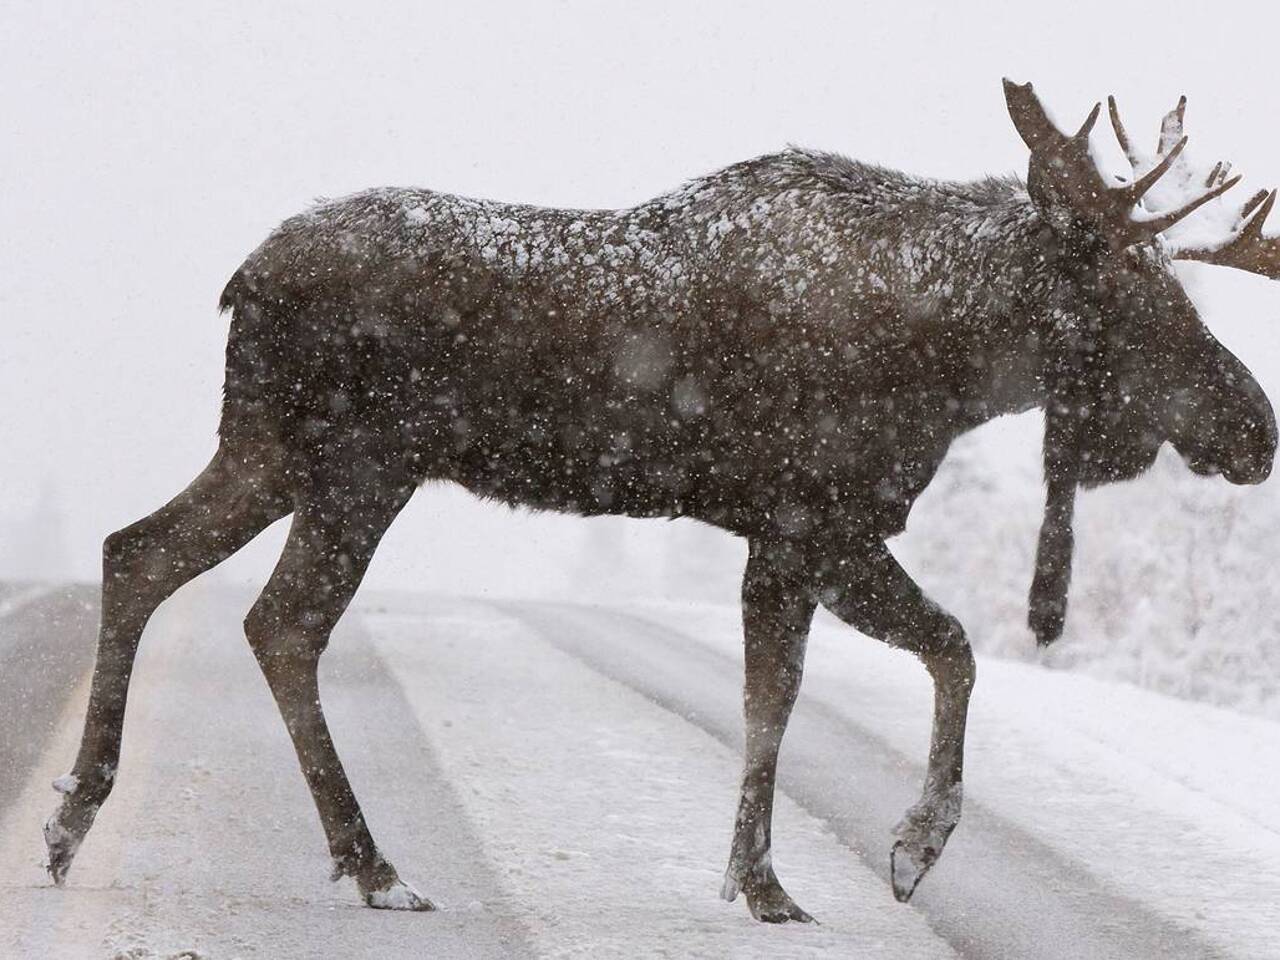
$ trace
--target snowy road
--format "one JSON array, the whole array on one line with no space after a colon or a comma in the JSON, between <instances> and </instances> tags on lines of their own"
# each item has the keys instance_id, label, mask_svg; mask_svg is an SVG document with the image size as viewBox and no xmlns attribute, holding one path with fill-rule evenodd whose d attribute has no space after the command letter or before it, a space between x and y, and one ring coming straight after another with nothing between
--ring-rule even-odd
<instances>
[{"instance_id":1,"label":"snowy road","mask_svg":"<svg viewBox=\"0 0 1280 960\"><path fill-rule=\"evenodd\" d=\"M920 665L827 620L815 627L804 693L785 746L774 860L789 891L822 925L765 927L717 897L734 809L740 736L738 627L735 611L690 606L600 607L399 597L369 597L347 616L325 661L324 692L334 734L376 835L402 874L442 906L434 915L396 915L362 909L349 882L332 885L318 822L282 727L238 627L249 599L195 586L160 611L144 642L128 717L119 786L81 852L65 891L52 889L41 869L40 824L56 800L47 782L70 765L84 702L95 612L88 589L38 594L0 586L0 850L8 869L0 888L0 957L168 957L189 949L204 957L611 957L1158 958L1280 957L1280 838L1275 821L1280 725L1086 678L983 659L971 726L964 821L911 905L895 904L885 878L890 827L918 789L928 732L929 686Z\"/></svg>"}]
</instances>

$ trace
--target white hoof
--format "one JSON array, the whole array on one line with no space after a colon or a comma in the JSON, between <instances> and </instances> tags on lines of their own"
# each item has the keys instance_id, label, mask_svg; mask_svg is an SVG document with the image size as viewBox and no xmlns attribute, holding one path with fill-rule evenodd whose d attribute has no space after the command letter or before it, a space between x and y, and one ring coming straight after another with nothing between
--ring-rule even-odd
<instances>
[{"instance_id":1,"label":"white hoof","mask_svg":"<svg viewBox=\"0 0 1280 960\"><path fill-rule=\"evenodd\" d=\"M904 903L909 901L919 883L937 858L935 851L909 847L899 840L891 850L891 874L894 896L900 902Z\"/></svg>"},{"instance_id":2,"label":"white hoof","mask_svg":"<svg viewBox=\"0 0 1280 960\"><path fill-rule=\"evenodd\" d=\"M408 911L431 911L436 908L430 901L402 881L398 881L385 889L370 891L364 895L367 906L377 909Z\"/></svg>"}]
</instances>

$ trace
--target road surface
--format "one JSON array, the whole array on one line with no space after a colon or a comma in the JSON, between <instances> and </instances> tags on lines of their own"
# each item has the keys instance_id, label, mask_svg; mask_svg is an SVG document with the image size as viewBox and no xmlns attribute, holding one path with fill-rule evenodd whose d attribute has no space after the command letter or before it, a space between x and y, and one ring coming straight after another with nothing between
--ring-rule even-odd
<instances>
[{"instance_id":1,"label":"road surface","mask_svg":"<svg viewBox=\"0 0 1280 960\"><path fill-rule=\"evenodd\" d=\"M738 623L734 610L683 605L574 605L385 595L362 599L346 616L324 661L323 692L334 735L376 836L401 873L442 908L433 914L394 914L363 909L349 880L331 885L321 831L283 728L238 627L250 597L194 584L157 613L143 644L129 709L119 781L62 890L53 889L41 868L40 825L57 800L48 783L71 765L87 692L97 601L87 586L49 590L0 583L0 958L357 958L738 957L1017 958L1259 958L1280 956L1280 852L1274 772L1280 769L1280 725L1080 676L990 659L980 661L966 771L966 813L943 858L907 907L894 902L887 881L888 831L918 790L927 746L930 692L921 666L826 619L815 626L804 691L785 745L775 829L775 865L790 893L821 925L770 927L751 922L744 905L717 899L736 797L740 735Z\"/></svg>"}]
</instances>

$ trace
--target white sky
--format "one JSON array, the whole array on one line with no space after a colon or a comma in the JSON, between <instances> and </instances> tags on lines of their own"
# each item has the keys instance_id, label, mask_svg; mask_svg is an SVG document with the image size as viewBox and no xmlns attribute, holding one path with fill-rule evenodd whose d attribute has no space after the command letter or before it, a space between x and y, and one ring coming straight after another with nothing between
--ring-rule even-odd
<instances>
[{"instance_id":1,"label":"white sky","mask_svg":"<svg viewBox=\"0 0 1280 960\"><path fill-rule=\"evenodd\" d=\"M0 6L0 86L4 102L0 166L0 537L34 515L41 493L57 502L64 523L49 554L77 577L95 577L101 537L158 506L194 476L213 450L226 324L213 308L226 277L277 222L317 197L383 184L415 185L504 199L578 206L626 206L720 165L796 141L929 175L962 178L1024 169L1026 153L1004 113L999 78L1032 79L1064 121L1074 122L1110 91L1120 96L1131 134L1154 138L1161 113L1186 92L1192 146L1231 156L1258 187L1280 181L1275 62L1280 13L1273 3L1196 4L622 3L318 3L6 3ZM378 584L517 593L548 579L574 582L588 525L556 518L515 517L439 489L420 493L393 532L370 577ZM1280 289L1255 278L1192 267L1190 280L1212 326L1280 397ZM0 543L0 577L21 577L52 561ZM261 579L269 545L259 545L231 573ZM626 528L628 542L649 544L674 535L652 525ZM1015 455L1035 458L1034 441Z\"/></svg>"}]
</instances>

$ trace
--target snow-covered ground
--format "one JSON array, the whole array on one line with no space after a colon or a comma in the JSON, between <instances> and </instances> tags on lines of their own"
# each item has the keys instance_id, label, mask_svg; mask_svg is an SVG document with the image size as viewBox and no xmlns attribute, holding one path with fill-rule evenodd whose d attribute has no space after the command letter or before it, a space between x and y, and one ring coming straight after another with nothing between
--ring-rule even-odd
<instances>
[{"instance_id":1,"label":"snow-covered ground","mask_svg":"<svg viewBox=\"0 0 1280 960\"><path fill-rule=\"evenodd\" d=\"M396 915L363 909L349 884L329 885L323 838L285 734L238 627L249 598L202 584L162 608L145 639L128 716L119 787L83 848L65 890L53 890L41 869L40 823L56 799L47 784L71 762L85 696L84 669L50 722L14 721L40 750L0 799L0 957L238 957L690 957L1259 958L1280 955L1280 835L1274 825L1273 771L1280 767L1280 724L1099 679L981 657L966 771L966 814L943 859L908 907L894 902L885 878L890 826L918 788L928 736L929 685L919 664L826 619L815 627L804 693L785 746L774 858L785 885L821 925L766 927L716 896L728 846L738 770L740 656L736 612L700 604L584 605L369 594L346 617L325 660L324 696L337 741L377 837L402 874L442 906L436 914ZM52 651L82 651L91 643L93 592L82 587L70 597L0 591L0 665L11 679L34 667L10 654L40 638ZM49 629L49 610L78 608Z\"/></svg>"}]
</instances>

